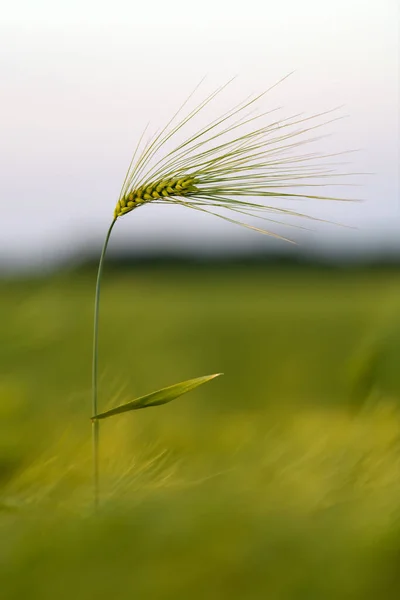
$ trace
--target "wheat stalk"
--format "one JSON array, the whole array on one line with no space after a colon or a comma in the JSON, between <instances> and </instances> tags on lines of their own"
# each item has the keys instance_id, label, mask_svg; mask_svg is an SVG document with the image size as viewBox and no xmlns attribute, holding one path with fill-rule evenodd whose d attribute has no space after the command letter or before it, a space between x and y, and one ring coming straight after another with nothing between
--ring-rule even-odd
<instances>
[{"instance_id":1,"label":"wheat stalk","mask_svg":"<svg viewBox=\"0 0 400 600\"><path fill-rule=\"evenodd\" d=\"M320 220L310 215L267 204L266 200L280 200L285 199L348 200L316 193L315 188L336 184L336 177L355 173L336 173L337 163L329 161L340 154L301 153L302 148L322 138L313 133L341 117L334 116L333 110L306 117L299 115L283 119L270 119L275 110L255 114L264 96L286 77L271 88L233 107L203 127L172 145L189 124L224 90L230 82L214 91L192 110L178 120L192 96L193 92L163 129L145 142L146 128L139 140L120 192L114 212L114 217L107 234L100 259L96 288L94 318L92 415L93 425L94 491L96 507L99 501L99 419L126 411L164 403L214 377L199 378L159 391L107 412L99 414L97 399L98 359L98 323L101 277L107 247L112 230L117 220L141 206L151 203L158 203L182 206L217 216L229 222L238 224L271 236L291 241L267 229L256 227L243 221L242 216L249 216L281 224L274 216L278 215ZM222 208L240 216L236 218L220 213Z\"/></svg>"}]
</instances>

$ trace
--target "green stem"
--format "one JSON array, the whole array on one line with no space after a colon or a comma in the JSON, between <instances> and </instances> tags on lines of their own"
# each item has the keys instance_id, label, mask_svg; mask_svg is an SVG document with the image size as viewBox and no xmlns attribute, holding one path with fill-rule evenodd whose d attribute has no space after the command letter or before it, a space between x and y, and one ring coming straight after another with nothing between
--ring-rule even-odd
<instances>
[{"instance_id":1,"label":"green stem","mask_svg":"<svg viewBox=\"0 0 400 600\"><path fill-rule=\"evenodd\" d=\"M97 277L94 308L94 322L93 345L92 370L92 417L98 414L98 335L99 313L99 307L101 284L101 280L105 256L110 236L116 220L114 218L107 233L100 258ZM93 461L93 478L94 500L95 510L99 505L99 421L95 418L92 422Z\"/></svg>"}]
</instances>

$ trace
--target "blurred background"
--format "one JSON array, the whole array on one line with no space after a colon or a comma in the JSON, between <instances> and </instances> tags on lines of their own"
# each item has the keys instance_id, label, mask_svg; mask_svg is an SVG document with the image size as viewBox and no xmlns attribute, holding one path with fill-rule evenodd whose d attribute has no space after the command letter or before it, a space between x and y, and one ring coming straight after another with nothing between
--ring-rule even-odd
<instances>
[{"instance_id":1,"label":"blurred background","mask_svg":"<svg viewBox=\"0 0 400 600\"><path fill-rule=\"evenodd\" d=\"M399 597L400 419L400 277L398 143L398 6L395 1L279 2L145 2L25 2L10 3L1 17L0 206L0 585L4 599L97 598L159 598L306 599ZM275 203L335 223L307 222L307 231L278 225L272 230L297 242L294 246L180 207L148 206L117 222L104 272L100 322L100 406L105 409L181 380L216 372L224 376L166 406L116 417L101 424L101 512L93 518L91 479L91 362L94 290L99 253L131 154L147 121L155 130L165 123L205 75L200 98L236 74L231 91L217 108L231 107L251 93L261 92L295 69L294 73L265 97L266 110L282 107L283 115L313 114L339 106L347 118L330 125L316 148L322 153L350 150L349 169L362 174L339 194L362 202L342 203L310 201ZM336 188L326 187L326 194L339 195Z\"/></svg>"}]
</instances>

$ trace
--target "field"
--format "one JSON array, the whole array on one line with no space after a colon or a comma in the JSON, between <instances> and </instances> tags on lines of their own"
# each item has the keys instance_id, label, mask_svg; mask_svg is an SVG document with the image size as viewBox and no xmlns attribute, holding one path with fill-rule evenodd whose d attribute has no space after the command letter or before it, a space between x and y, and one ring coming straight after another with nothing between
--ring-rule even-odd
<instances>
[{"instance_id":1,"label":"field","mask_svg":"<svg viewBox=\"0 0 400 600\"><path fill-rule=\"evenodd\" d=\"M224 376L165 406L121 415L101 423L101 512L92 516L90 398L92 313L95 273L90 270L60 273L44 279L0 282L0 600L175 599L307 600L400 598L400 378L397 374L400 357L400 276L399 271L257 266L106 269L100 318L100 407L104 409L187 378L223 371Z\"/></svg>"}]
</instances>

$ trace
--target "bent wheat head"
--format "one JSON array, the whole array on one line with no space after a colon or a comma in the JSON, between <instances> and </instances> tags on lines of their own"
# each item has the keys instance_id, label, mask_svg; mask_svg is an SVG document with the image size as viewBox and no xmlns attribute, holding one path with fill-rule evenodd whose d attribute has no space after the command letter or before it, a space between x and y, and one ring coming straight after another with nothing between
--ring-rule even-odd
<instances>
[{"instance_id":1,"label":"bent wheat head","mask_svg":"<svg viewBox=\"0 0 400 600\"><path fill-rule=\"evenodd\" d=\"M167 149L193 120L225 89L227 84L214 91L175 125L175 121L189 100L184 103L163 130L144 144L143 139L146 131L142 134L126 176L114 213L116 219L149 202L175 204L210 213L224 219L276 237L280 236L213 211L225 208L237 214L251 216L278 223L275 219L265 217L261 213L277 214L320 220L308 215L263 203L266 198L278 200L286 199L347 200L315 193L315 188L327 185L344 185L335 178L355 173L337 173L335 169L336 163L327 161L346 152L328 154L312 153L299 153L299 149L318 140L321 136L310 137L309 133L341 118L334 116L327 118L336 109L307 117L296 116L271 120L269 116L278 109L254 115L261 100L268 90L235 106L194 133L176 142L172 149Z\"/></svg>"}]
</instances>

